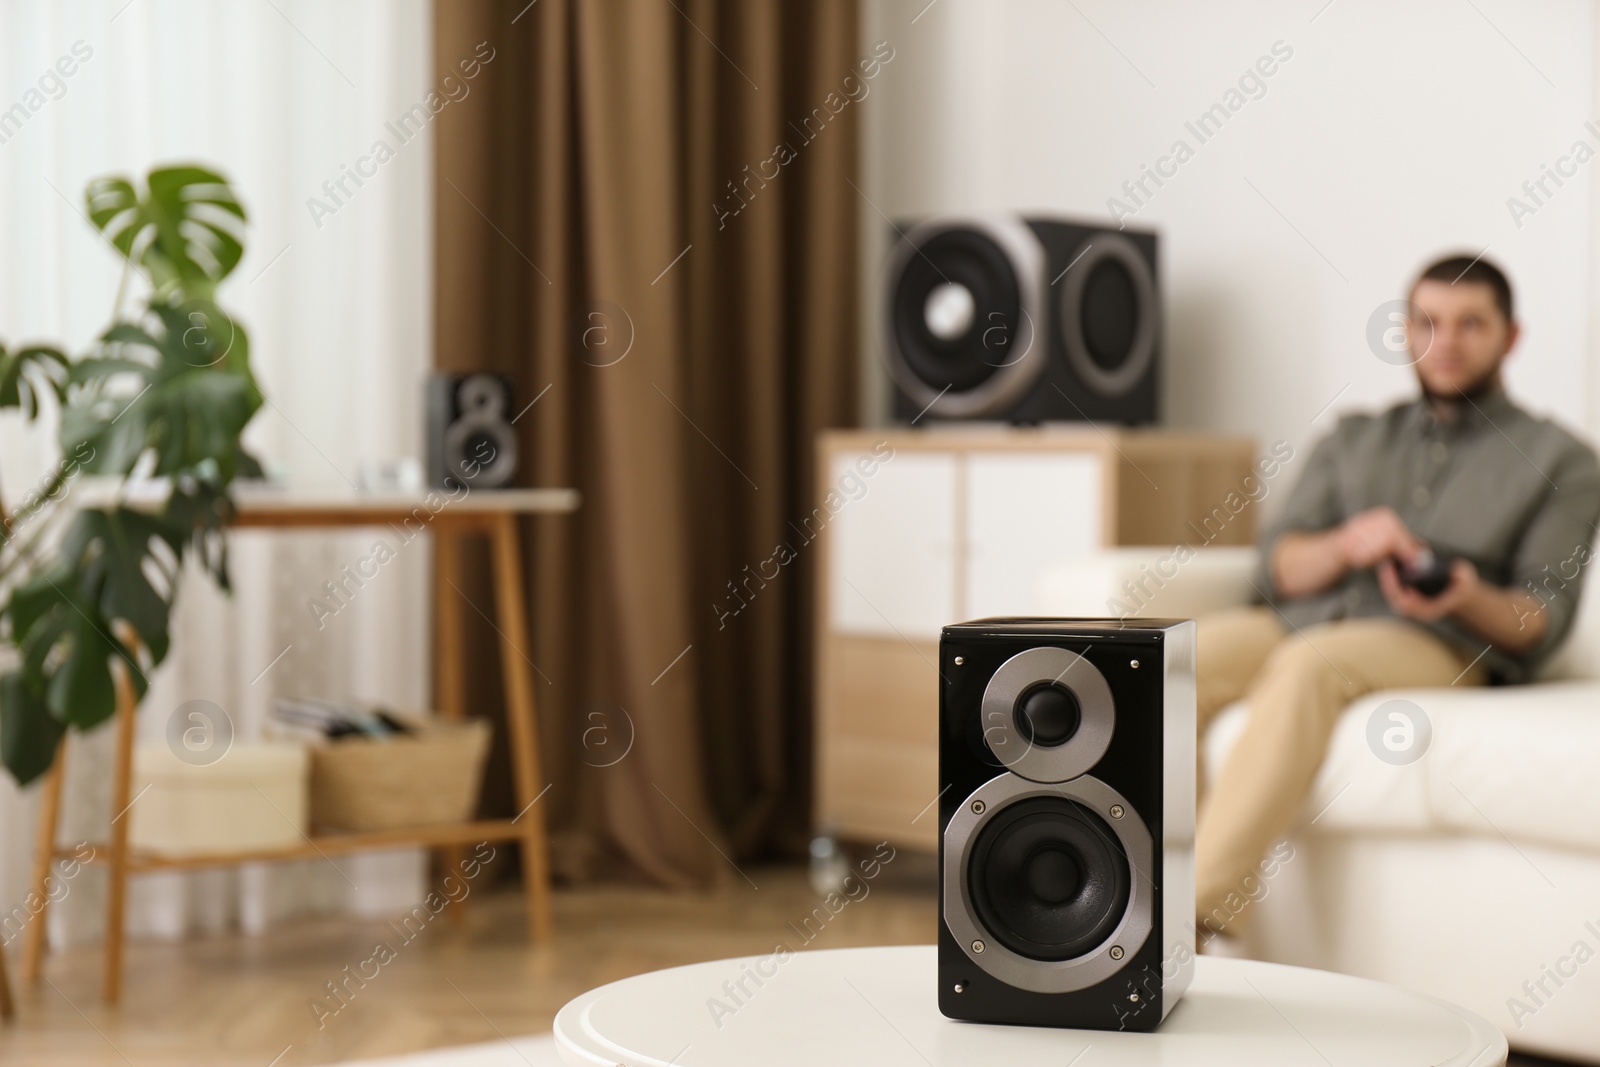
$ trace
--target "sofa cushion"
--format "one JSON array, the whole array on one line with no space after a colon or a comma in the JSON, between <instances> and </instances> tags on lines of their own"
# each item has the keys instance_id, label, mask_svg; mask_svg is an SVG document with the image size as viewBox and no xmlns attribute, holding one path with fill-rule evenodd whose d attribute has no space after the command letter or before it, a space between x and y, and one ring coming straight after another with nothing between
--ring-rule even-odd
<instances>
[{"instance_id":1,"label":"sofa cushion","mask_svg":"<svg viewBox=\"0 0 1600 1067\"><path fill-rule=\"evenodd\" d=\"M1600 786L1596 785L1595 768L1600 767L1600 681L1538 683L1513 687L1391 690L1371 695L1353 703L1336 726L1329 752L1300 820L1319 832L1371 832L1462 833L1600 851ZM1400 766L1384 761L1369 743L1369 722L1375 710L1390 700L1406 700L1420 709L1431 727L1431 741L1418 759ZM1209 779L1215 781L1226 755L1245 725L1245 707L1242 701L1223 711L1202 745Z\"/></svg>"},{"instance_id":2,"label":"sofa cushion","mask_svg":"<svg viewBox=\"0 0 1600 1067\"><path fill-rule=\"evenodd\" d=\"M1538 676L1541 680L1600 679L1600 583L1586 582L1572 628L1564 642L1539 669Z\"/></svg>"},{"instance_id":3,"label":"sofa cushion","mask_svg":"<svg viewBox=\"0 0 1600 1067\"><path fill-rule=\"evenodd\" d=\"M1197 551L1172 547L1128 547L1104 549L1068 559L1044 571L1037 592L1036 608L1041 614L1068 617L1131 616L1186 618L1250 603L1254 593L1248 581L1257 555L1253 548L1216 546Z\"/></svg>"}]
</instances>

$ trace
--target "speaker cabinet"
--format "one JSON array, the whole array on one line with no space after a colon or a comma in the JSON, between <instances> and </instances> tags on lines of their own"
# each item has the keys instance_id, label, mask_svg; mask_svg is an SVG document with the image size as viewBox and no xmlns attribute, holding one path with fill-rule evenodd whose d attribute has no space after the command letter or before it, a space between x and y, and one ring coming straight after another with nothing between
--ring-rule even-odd
<instances>
[{"instance_id":1,"label":"speaker cabinet","mask_svg":"<svg viewBox=\"0 0 1600 1067\"><path fill-rule=\"evenodd\" d=\"M940 912L938 1000L943 1015L970 1021L1148 1032L1164 1019L1191 980L1194 960L1195 652L1192 620L985 619L944 627L940 648Z\"/></svg>"},{"instance_id":2,"label":"speaker cabinet","mask_svg":"<svg viewBox=\"0 0 1600 1067\"><path fill-rule=\"evenodd\" d=\"M511 487L515 482L518 460L517 437L511 422L515 417L513 384L507 376L483 373L467 375L436 373L429 377L426 393L429 485L444 489L448 480L459 482L473 489Z\"/></svg>"},{"instance_id":3,"label":"speaker cabinet","mask_svg":"<svg viewBox=\"0 0 1600 1067\"><path fill-rule=\"evenodd\" d=\"M1087 421L1141 424L1157 420L1161 331L1156 233L1060 219L998 215L932 219L894 231L885 287L884 347L895 390L894 415L902 421L993 420L1024 423Z\"/></svg>"}]
</instances>

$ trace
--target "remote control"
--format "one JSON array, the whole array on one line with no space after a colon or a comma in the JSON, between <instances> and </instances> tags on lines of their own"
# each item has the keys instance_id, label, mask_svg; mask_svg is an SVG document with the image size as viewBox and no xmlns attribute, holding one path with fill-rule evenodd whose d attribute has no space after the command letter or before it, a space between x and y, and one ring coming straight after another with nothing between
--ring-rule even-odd
<instances>
[{"instance_id":1,"label":"remote control","mask_svg":"<svg viewBox=\"0 0 1600 1067\"><path fill-rule=\"evenodd\" d=\"M1454 557L1437 556L1431 549L1424 548L1413 563L1409 565L1397 558L1395 562L1400 583L1426 597L1432 598L1439 595L1450 584L1454 561Z\"/></svg>"}]
</instances>

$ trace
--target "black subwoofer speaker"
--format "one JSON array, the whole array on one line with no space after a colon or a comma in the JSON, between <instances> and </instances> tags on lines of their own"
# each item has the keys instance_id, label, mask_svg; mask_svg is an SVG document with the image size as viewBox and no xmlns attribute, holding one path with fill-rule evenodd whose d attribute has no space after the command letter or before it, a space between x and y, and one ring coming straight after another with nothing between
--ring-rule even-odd
<instances>
[{"instance_id":1,"label":"black subwoofer speaker","mask_svg":"<svg viewBox=\"0 0 1600 1067\"><path fill-rule=\"evenodd\" d=\"M505 488L514 485L518 463L517 435L512 425L516 417L512 379L502 375L483 373L464 375L440 372L429 377L426 395L428 448L427 461L429 485L444 488L451 481L474 489Z\"/></svg>"},{"instance_id":2,"label":"black subwoofer speaker","mask_svg":"<svg viewBox=\"0 0 1600 1067\"><path fill-rule=\"evenodd\" d=\"M1157 420L1161 337L1161 314L1156 233L1061 219L996 215L938 218L894 229L884 297L884 347L895 390L894 416L920 424L933 420L1090 421L1139 424Z\"/></svg>"},{"instance_id":3,"label":"black subwoofer speaker","mask_svg":"<svg viewBox=\"0 0 1600 1067\"><path fill-rule=\"evenodd\" d=\"M1192 620L985 619L946 627L941 637L939 1006L946 1016L973 1021L1100 1029L1152 1030L1164 1019L1192 978L1194 951L1195 686Z\"/></svg>"}]
</instances>

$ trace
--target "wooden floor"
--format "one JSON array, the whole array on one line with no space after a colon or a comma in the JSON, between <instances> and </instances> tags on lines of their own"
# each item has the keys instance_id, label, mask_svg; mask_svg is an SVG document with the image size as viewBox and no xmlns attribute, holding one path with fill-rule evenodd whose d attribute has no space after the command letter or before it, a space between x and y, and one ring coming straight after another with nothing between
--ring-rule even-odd
<instances>
[{"instance_id":1,"label":"wooden floor","mask_svg":"<svg viewBox=\"0 0 1600 1067\"><path fill-rule=\"evenodd\" d=\"M715 958L771 952L781 940L798 949L805 942L794 930L818 902L800 868L746 870L758 889L736 874L712 893L671 893L639 887L557 892L555 942L545 949L528 947L520 892L473 896L463 925L452 926L449 909L407 944L383 921L322 920L285 927L263 937L232 936L175 943L129 942L124 1004L109 1010L99 1001L99 950L91 945L48 958L39 986L19 986L17 1019L0 1027L0 1065L263 1067L293 1067L548 1031L557 1009L588 988L643 971ZM870 884L867 896L844 907L806 947L931 943L935 936L934 872L930 859L901 854ZM323 986L369 958L379 941L395 946L395 956L335 1014L319 1017L309 1004L318 997L334 1007Z\"/></svg>"},{"instance_id":2,"label":"wooden floor","mask_svg":"<svg viewBox=\"0 0 1600 1067\"><path fill-rule=\"evenodd\" d=\"M447 912L407 943L385 922L320 921L300 924L257 938L234 936L180 943L131 943L125 1003L109 1010L98 1000L99 951L87 946L48 959L43 984L18 989L18 1018L0 1029L0 1063L7 1065L294 1067L549 1031L554 1014L567 1000L594 986L639 972L707 959L770 952L780 941L799 948L804 938L794 929L818 904L799 868L747 870L756 887L736 876L712 893L669 893L640 887L558 892L555 941L543 950L527 946L520 893L474 897L463 924L453 925ZM867 896L844 907L806 947L930 943L935 935L934 869L928 858L902 854L871 883ZM380 940L396 947L394 957L340 1008L323 986L370 957ZM321 1017L310 1005L319 998L326 1005Z\"/></svg>"}]
</instances>

